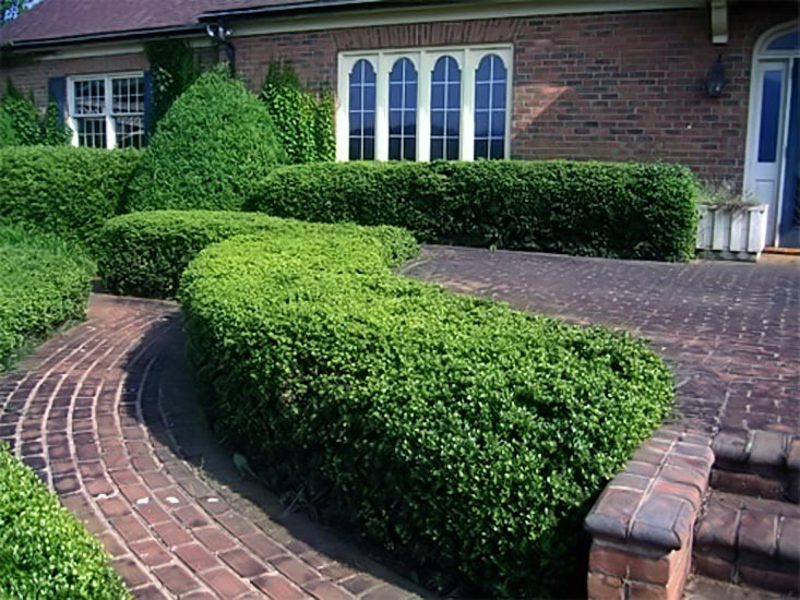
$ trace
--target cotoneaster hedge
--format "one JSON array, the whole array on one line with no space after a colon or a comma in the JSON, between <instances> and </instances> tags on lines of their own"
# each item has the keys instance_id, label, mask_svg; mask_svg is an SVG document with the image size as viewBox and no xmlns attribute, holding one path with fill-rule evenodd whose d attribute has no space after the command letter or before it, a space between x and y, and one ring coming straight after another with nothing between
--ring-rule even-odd
<instances>
[{"instance_id":1,"label":"cotoneaster hedge","mask_svg":"<svg viewBox=\"0 0 800 600\"><path fill-rule=\"evenodd\" d=\"M401 163L335 163L285 167L270 174L246 205L246 209L265 212L270 215L325 222L350 221L365 225L387 224L408 228L422 241L492 244L502 247L530 249L609 257L686 261L694 256L697 216L695 179L689 170L678 165L563 161L481 161L471 162Z\"/></svg>"},{"instance_id":2,"label":"cotoneaster hedge","mask_svg":"<svg viewBox=\"0 0 800 600\"><path fill-rule=\"evenodd\" d=\"M548 594L579 595L586 570L581 571L581 523L595 496L669 411L672 395L671 376L662 362L641 343L601 328L580 328L509 309L505 305L451 294L439 288L392 274L382 244L373 237L346 230L302 234L292 229L267 235L238 237L207 248L192 262L183 277L180 298L186 315L190 355L201 386L213 396L209 405L211 420L224 437L272 469L275 480L295 483L305 498L323 497L365 535L434 576L425 583L458 580L466 596L535 597Z\"/></svg>"},{"instance_id":3,"label":"cotoneaster hedge","mask_svg":"<svg viewBox=\"0 0 800 600\"><path fill-rule=\"evenodd\" d=\"M164 298L173 298L177 292L181 275L191 260L209 245L238 235L262 232L278 232L287 236L292 230L303 236L332 230L332 226L305 223L250 213L196 210L192 211L151 211L120 216L107 222L97 237L94 252L98 262L98 273L111 292L119 294ZM398 261L416 254L418 248L414 238L406 232L390 227L361 228L335 226L340 230L364 231L381 239L393 241L390 247L398 254L391 259Z\"/></svg>"},{"instance_id":4,"label":"cotoneaster hedge","mask_svg":"<svg viewBox=\"0 0 800 600\"><path fill-rule=\"evenodd\" d=\"M35 233L28 228L0 223L0 372L4 369L29 342L42 339L58 327L70 321L82 319L85 315L93 266L76 244L64 242L54 236Z\"/></svg>"},{"instance_id":5,"label":"cotoneaster hedge","mask_svg":"<svg viewBox=\"0 0 800 600\"><path fill-rule=\"evenodd\" d=\"M33 146L0 149L0 218L29 223L44 231L55 233L66 238L90 242L104 222L119 213L122 194L141 155L135 150L114 151L82 148Z\"/></svg>"},{"instance_id":6,"label":"cotoneaster hedge","mask_svg":"<svg viewBox=\"0 0 800 600\"><path fill-rule=\"evenodd\" d=\"M100 545L42 484L34 472L10 455L5 444L0 441L0 598L14 598L106 600L126 599L130 597L119 577L109 565L108 559Z\"/></svg>"}]
</instances>

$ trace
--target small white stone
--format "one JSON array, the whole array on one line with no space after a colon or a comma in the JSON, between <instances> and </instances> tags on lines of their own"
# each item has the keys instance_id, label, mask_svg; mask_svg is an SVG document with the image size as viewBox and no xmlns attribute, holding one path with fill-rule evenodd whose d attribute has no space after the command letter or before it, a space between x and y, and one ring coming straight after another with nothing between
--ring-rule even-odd
<instances>
[{"instance_id":1,"label":"small white stone","mask_svg":"<svg viewBox=\"0 0 800 600\"><path fill-rule=\"evenodd\" d=\"M212 503L218 503L219 501L219 499L214 497L209 497L208 499L207 497L207 502Z\"/></svg>"},{"instance_id":2,"label":"small white stone","mask_svg":"<svg viewBox=\"0 0 800 600\"><path fill-rule=\"evenodd\" d=\"M108 494L104 493L101 493L96 496L96 499L103 500L101 499L106 499L110 497Z\"/></svg>"},{"instance_id":3,"label":"small white stone","mask_svg":"<svg viewBox=\"0 0 800 600\"><path fill-rule=\"evenodd\" d=\"M144 498L137 499L136 502L137 505L145 505L149 504L149 500L150 501L148 497L142 497Z\"/></svg>"},{"instance_id":4,"label":"small white stone","mask_svg":"<svg viewBox=\"0 0 800 600\"><path fill-rule=\"evenodd\" d=\"M173 496L169 496L167 497L166 498L166 502L173 505L178 504L179 504L179 499Z\"/></svg>"}]
</instances>

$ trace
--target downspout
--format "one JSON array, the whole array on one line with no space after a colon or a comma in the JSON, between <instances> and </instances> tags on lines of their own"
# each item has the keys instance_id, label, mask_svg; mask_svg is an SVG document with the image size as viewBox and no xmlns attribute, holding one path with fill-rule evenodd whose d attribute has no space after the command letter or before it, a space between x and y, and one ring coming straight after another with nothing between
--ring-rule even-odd
<instances>
[{"instance_id":1,"label":"downspout","mask_svg":"<svg viewBox=\"0 0 800 600\"><path fill-rule=\"evenodd\" d=\"M208 24L206 27L207 34L217 43L223 46L230 69L231 76L235 78L236 72L236 50L233 44L229 39L232 31L226 27L225 22L221 19L215 24Z\"/></svg>"}]
</instances>

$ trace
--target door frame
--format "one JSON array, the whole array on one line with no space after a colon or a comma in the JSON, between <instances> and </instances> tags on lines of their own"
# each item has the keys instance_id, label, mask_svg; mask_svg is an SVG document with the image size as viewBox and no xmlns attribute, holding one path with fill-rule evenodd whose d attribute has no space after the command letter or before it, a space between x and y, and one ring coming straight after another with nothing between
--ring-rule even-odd
<instances>
[{"instance_id":1,"label":"door frame","mask_svg":"<svg viewBox=\"0 0 800 600\"><path fill-rule=\"evenodd\" d=\"M770 61L787 61L787 83L784 87L782 105L785 109L780 121L778 153L781 163L779 169L777 195L774 213L766 216L774 223L772 239L765 240L768 246L780 246L780 220L783 210L786 162L785 158L789 131L788 125L791 102L800 100L791 98L792 86L790 80L791 75L792 59L800 59L796 51L766 51L767 46L776 37L797 30L800 26L800 20L794 20L770 28L759 37L754 47L751 66L750 89L745 160L745 171L743 181L743 195L750 191L758 153L762 100L762 73L761 64Z\"/></svg>"}]
</instances>

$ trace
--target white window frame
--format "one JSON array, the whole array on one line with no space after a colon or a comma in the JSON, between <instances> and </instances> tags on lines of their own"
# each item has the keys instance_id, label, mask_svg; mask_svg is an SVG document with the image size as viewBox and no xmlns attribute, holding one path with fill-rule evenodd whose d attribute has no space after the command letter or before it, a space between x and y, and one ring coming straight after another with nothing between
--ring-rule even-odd
<instances>
[{"instance_id":1,"label":"white window frame","mask_svg":"<svg viewBox=\"0 0 800 600\"><path fill-rule=\"evenodd\" d=\"M113 104L113 87L112 80L131 78L144 78L144 71L132 71L128 72L88 74L67 77L67 107L66 122L72 131L72 146L79 147L79 137L76 119L81 119L82 115L75 115L75 99L74 84L78 82L103 80L105 95L105 115L104 113L106 132L106 149L112 149L117 148L116 130L114 121L115 117L112 110ZM146 114L142 113L143 120Z\"/></svg>"},{"instance_id":2,"label":"white window frame","mask_svg":"<svg viewBox=\"0 0 800 600\"><path fill-rule=\"evenodd\" d=\"M504 158L511 158L511 127L514 103L513 98L513 77L514 53L512 44L484 44L480 45L351 51L340 52L338 56L338 96L336 125L337 161L344 162L349 161L349 75L357 61L364 59L371 63L376 73L375 142L375 160L388 161L389 143L389 76L395 61L401 58L409 58L418 71L417 124L417 161L426 162L430 160L431 114L431 84L433 70L438 59L444 56L453 56L461 70L461 120L459 160L470 161L474 159L474 117L476 71L480 62L486 55L496 54L504 61L507 71L505 142Z\"/></svg>"}]
</instances>

